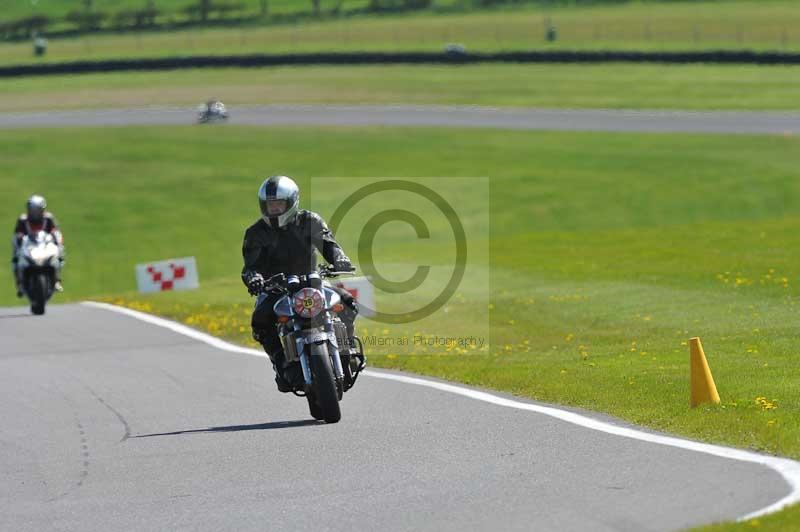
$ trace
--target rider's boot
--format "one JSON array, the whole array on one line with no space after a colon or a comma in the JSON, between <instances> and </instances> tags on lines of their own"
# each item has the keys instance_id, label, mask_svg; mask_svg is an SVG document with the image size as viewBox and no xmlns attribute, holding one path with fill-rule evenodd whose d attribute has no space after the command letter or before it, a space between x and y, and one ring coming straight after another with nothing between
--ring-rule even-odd
<instances>
[{"instance_id":1,"label":"rider's boot","mask_svg":"<svg viewBox=\"0 0 800 532\"><path fill-rule=\"evenodd\" d=\"M291 392L295 389L301 388L304 381L301 368L299 363L295 363L285 364L284 359L284 355L281 350L275 357L270 357L273 362L273 368L275 372L275 380L278 390L283 393Z\"/></svg>"},{"instance_id":2,"label":"rider's boot","mask_svg":"<svg viewBox=\"0 0 800 532\"><path fill-rule=\"evenodd\" d=\"M292 386L284 377L280 369L283 365L283 359L282 352L272 353L268 348L265 340L268 338L269 333L254 328L252 331L252 335L255 340L262 345L262 347L269 358L274 372L275 372L275 380L278 390L283 393L287 393L292 391Z\"/></svg>"},{"instance_id":3,"label":"rider's boot","mask_svg":"<svg viewBox=\"0 0 800 532\"><path fill-rule=\"evenodd\" d=\"M275 380L278 390L283 393L291 392L296 389L302 389L304 380L300 364L296 362L287 364L285 362L285 356L281 348L274 356L270 354L270 358L273 363L273 368L275 371Z\"/></svg>"},{"instance_id":4,"label":"rider's boot","mask_svg":"<svg viewBox=\"0 0 800 532\"><path fill-rule=\"evenodd\" d=\"M63 260L61 260L59 267L56 271L55 275L54 290L58 292L63 292L63 287L61 275L61 269L63 266Z\"/></svg>"},{"instance_id":5,"label":"rider's boot","mask_svg":"<svg viewBox=\"0 0 800 532\"><path fill-rule=\"evenodd\" d=\"M277 368L276 364L273 364L273 369L275 372L275 380L278 391L282 393L287 393L292 391L293 389L292 385L285 379L281 371Z\"/></svg>"},{"instance_id":6,"label":"rider's boot","mask_svg":"<svg viewBox=\"0 0 800 532\"><path fill-rule=\"evenodd\" d=\"M358 314L358 307L352 299L347 302L344 310L341 314L342 320L346 328L349 346L349 352L351 356L351 360L363 357L360 341L356 335L354 322Z\"/></svg>"},{"instance_id":7,"label":"rider's boot","mask_svg":"<svg viewBox=\"0 0 800 532\"><path fill-rule=\"evenodd\" d=\"M284 393L292 392L293 388L291 384L284 376L282 368L284 363L283 360L283 354L280 352L273 354L262 343L262 346L269 357L272 364L272 367L275 373L275 382L279 392Z\"/></svg>"},{"instance_id":8,"label":"rider's boot","mask_svg":"<svg viewBox=\"0 0 800 532\"><path fill-rule=\"evenodd\" d=\"M24 294L23 293L23 287L22 280L16 271L14 274L16 288L16 292L17 298L22 298Z\"/></svg>"},{"instance_id":9,"label":"rider's boot","mask_svg":"<svg viewBox=\"0 0 800 532\"><path fill-rule=\"evenodd\" d=\"M20 273L17 267L18 263L17 262L16 255L12 260L12 275L15 281L15 286L17 297L19 298L23 297L22 283Z\"/></svg>"},{"instance_id":10,"label":"rider's boot","mask_svg":"<svg viewBox=\"0 0 800 532\"><path fill-rule=\"evenodd\" d=\"M366 358L364 355L362 345L360 339L356 336L354 322L358 314L358 307L354 305L350 302L352 306L346 305L342 320L346 327L349 347L351 371L354 375L364 369L366 365Z\"/></svg>"},{"instance_id":11,"label":"rider's boot","mask_svg":"<svg viewBox=\"0 0 800 532\"><path fill-rule=\"evenodd\" d=\"M350 358L351 372L355 374L363 370L366 366L366 358L361 347L360 339L352 335L349 340L351 345L350 352Z\"/></svg>"}]
</instances>

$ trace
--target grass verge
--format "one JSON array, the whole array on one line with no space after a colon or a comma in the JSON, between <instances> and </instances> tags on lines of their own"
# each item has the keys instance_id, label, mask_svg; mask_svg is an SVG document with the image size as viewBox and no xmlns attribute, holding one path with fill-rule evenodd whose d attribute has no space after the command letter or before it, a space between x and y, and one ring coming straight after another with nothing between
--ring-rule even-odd
<instances>
[{"instance_id":1,"label":"grass verge","mask_svg":"<svg viewBox=\"0 0 800 532\"><path fill-rule=\"evenodd\" d=\"M279 68L196 70L173 72L123 73L7 79L0 86L0 111L175 105L196 105L213 95L233 106L244 104L321 104L384 104L399 103L580 108L637 108L753 110L800 110L800 70L794 67L720 66L696 65L677 66L604 64L600 65L499 65L445 66L283 67Z\"/></svg>"},{"instance_id":2,"label":"grass verge","mask_svg":"<svg viewBox=\"0 0 800 532\"><path fill-rule=\"evenodd\" d=\"M490 195L468 195L459 183L443 177L435 182L441 195L460 198L458 209L471 235L470 245L490 250L489 283L481 287L463 286L437 318L405 326L361 322L364 336L470 334L486 316L492 343L488 350L424 349L401 352L391 347L372 347L371 363L515 393L522 396L606 412L641 425L689 437L800 458L797 352L800 228L799 142L796 138L761 136L659 135L433 130L258 128L220 128L136 128L0 132L6 155L0 217L11 220L30 192L44 191L64 227L69 247L66 300L97 297L164 315L237 342L248 342L249 299L238 279L241 230L255 218L254 191L263 175L280 171L296 175L318 209L328 215L336 205L311 177L325 174L366 178L488 175ZM134 263L185 254L199 258L202 290L142 297L132 292ZM724 402L718 407L688 409L688 336L701 335ZM434 263L446 262L448 250L416 243L412 232L386 226L377 239L378 264L416 266L421 255ZM758 521L764 529L785 530L800 525L800 509ZM0 304L15 304L8 272L0 269ZM340 239L348 250L356 249L354 232L341 232ZM491 226L476 223L489 211ZM338 180L322 182L335 190Z\"/></svg>"},{"instance_id":3,"label":"grass verge","mask_svg":"<svg viewBox=\"0 0 800 532\"><path fill-rule=\"evenodd\" d=\"M731 48L800 50L800 4L787 0L729 2L636 2L582 7L540 8L525 6L487 11L440 14L424 12L400 16L366 16L295 25L209 29L163 32L88 35L78 38L52 39L45 61L133 57L156 57L176 55L352 50L440 50L446 43L457 42L475 50L551 48L604 49L667 49L674 50ZM0 44L0 64L20 64L34 61L31 44L22 42ZM551 43L544 39L549 20L557 27L558 41Z\"/></svg>"}]
</instances>

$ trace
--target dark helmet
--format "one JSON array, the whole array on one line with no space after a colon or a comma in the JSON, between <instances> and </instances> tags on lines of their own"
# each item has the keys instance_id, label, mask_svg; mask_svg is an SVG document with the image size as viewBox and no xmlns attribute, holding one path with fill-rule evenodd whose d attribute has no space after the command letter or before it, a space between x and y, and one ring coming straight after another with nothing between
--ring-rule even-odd
<instances>
[{"instance_id":1,"label":"dark helmet","mask_svg":"<svg viewBox=\"0 0 800 532\"><path fill-rule=\"evenodd\" d=\"M45 198L38 195L32 195L27 202L27 216L29 221L33 223L42 223L47 206Z\"/></svg>"},{"instance_id":2,"label":"dark helmet","mask_svg":"<svg viewBox=\"0 0 800 532\"><path fill-rule=\"evenodd\" d=\"M297 185L291 178L284 176L272 176L263 182L258 192L259 204L263 219L274 228L283 228L295 220L299 207L299 189Z\"/></svg>"}]
</instances>

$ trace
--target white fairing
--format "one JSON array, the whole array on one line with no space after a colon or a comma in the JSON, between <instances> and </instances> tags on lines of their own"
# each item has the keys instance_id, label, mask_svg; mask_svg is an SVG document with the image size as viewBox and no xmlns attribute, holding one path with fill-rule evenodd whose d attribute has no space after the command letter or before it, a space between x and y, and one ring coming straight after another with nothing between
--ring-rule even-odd
<instances>
[{"instance_id":1,"label":"white fairing","mask_svg":"<svg viewBox=\"0 0 800 532\"><path fill-rule=\"evenodd\" d=\"M225 115L227 114L227 110L225 106L222 102L215 102L212 106L212 107L211 111L219 115Z\"/></svg>"},{"instance_id":2,"label":"white fairing","mask_svg":"<svg viewBox=\"0 0 800 532\"><path fill-rule=\"evenodd\" d=\"M44 231L40 231L32 235L24 236L18 251L18 263L21 268L34 267L52 267L56 269L60 268L60 263L59 259L61 251L53 235Z\"/></svg>"}]
</instances>

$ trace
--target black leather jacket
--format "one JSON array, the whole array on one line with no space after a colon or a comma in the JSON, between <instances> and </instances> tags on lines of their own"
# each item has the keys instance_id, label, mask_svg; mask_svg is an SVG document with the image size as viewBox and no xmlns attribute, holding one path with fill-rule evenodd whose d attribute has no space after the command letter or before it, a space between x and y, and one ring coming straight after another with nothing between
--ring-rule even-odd
<instances>
[{"instance_id":1,"label":"black leather jacket","mask_svg":"<svg viewBox=\"0 0 800 532\"><path fill-rule=\"evenodd\" d=\"M12 241L12 260L16 260L16 253L18 248L21 244L23 237L41 230L52 234L59 246L63 246L63 237L54 216L49 212L45 212L42 221L38 223L29 222L27 214L21 214L16 221Z\"/></svg>"},{"instance_id":2,"label":"black leather jacket","mask_svg":"<svg viewBox=\"0 0 800 532\"><path fill-rule=\"evenodd\" d=\"M275 274L282 273L289 275L304 275L316 269L316 251L320 252L326 261L330 263L347 258L323 219L314 212L300 209L294 221L284 228L276 230L261 218L246 230L242 250L244 265L242 272L242 279L245 284L253 273L260 273L265 279Z\"/></svg>"}]
</instances>

